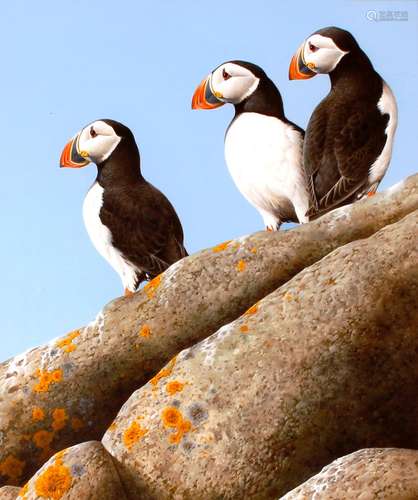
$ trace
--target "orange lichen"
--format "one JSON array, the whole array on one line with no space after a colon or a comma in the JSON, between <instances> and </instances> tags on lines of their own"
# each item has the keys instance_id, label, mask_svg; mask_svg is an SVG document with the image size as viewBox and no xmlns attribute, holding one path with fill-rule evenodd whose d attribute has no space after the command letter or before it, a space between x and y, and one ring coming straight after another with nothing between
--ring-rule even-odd
<instances>
[{"instance_id":1,"label":"orange lichen","mask_svg":"<svg viewBox=\"0 0 418 500\"><path fill-rule=\"evenodd\" d=\"M48 449L54 437L54 433L44 430L39 430L34 434L32 439L35 444L38 448L44 449Z\"/></svg>"},{"instance_id":2,"label":"orange lichen","mask_svg":"<svg viewBox=\"0 0 418 500\"><path fill-rule=\"evenodd\" d=\"M39 382L32 388L36 392L47 392L51 384L57 383L61 381L63 377L63 373L61 369L57 369L52 371L47 371L49 370L42 371L38 369L35 375L39 378Z\"/></svg>"},{"instance_id":3,"label":"orange lichen","mask_svg":"<svg viewBox=\"0 0 418 500\"><path fill-rule=\"evenodd\" d=\"M45 469L38 477L35 482L35 491L38 496L54 500L60 500L70 488L72 483L72 476L69 468L63 464L61 458L57 458L54 463Z\"/></svg>"},{"instance_id":4,"label":"orange lichen","mask_svg":"<svg viewBox=\"0 0 418 500\"><path fill-rule=\"evenodd\" d=\"M20 460L12 455L8 455L0 464L0 473L6 476L14 482L18 480L22 474L25 465L24 461Z\"/></svg>"},{"instance_id":5,"label":"orange lichen","mask_svg":"<svg viewBox=\"0 0 418 500\"><path fill-rule=\"evenodd\" d=\"M65 352L69 353L75 350L77 347L74 343L73 345L73 340L80 335L80 330L74 330L62 339L58 341L55 345L60 348Z\"/></svg>"},{"instance_id":6,"label":"orange lichen","mask_svg":"<svg viewBox=\"0 0 418 500\"><path fill-rule=\"evenodd\" d=\"M20 490L18 494L18 497L25 498L27 494L29 489L29 483L27 482Z\"/></svg>"},{"instance_id":7,"label":"orange lichen","mask_svg":"<svg viewBox=\"0 0 418 500\"><path fill-rule=\"evenodd\" d=\"M153 377L150 381L151 385L152 384L155 389L161 379L171 375L173 369L176 362L176 355L168 364L166 368L164 368Z\"/></svg>"},{"instance_id":8,"label":"orange lichen","mask_svg":"<svg viewBox=\"0 0 418 500\"><path fill-rule=\"evenodd\" d=\"M178 381L170 381L166 386L166 390L169 395L173 395L178 392L181 392L183 389L185 385L186 384Z\"/></svg>"},{"instance_id":9,"label":"orange lichen","mask_svg":"<svg viewBox=\"0 0 418 500\"><path fill-rule=\"evenodd\" d=\"M250 249L250 252L254 254L257 253L257 249L258 248L254 247Z\"/></svg>"},{"instance_id":10,"label":"orange lichen","mask_svg":"<svg viewBox=\"0 0 418 500\"><path fill-rule=\"evenodd\" d=\"M125 446L129 451L132 447L132 446L148 433L148 429L142 427L137 421L133 421L129 427L124 431L123 436L123 441Z\"/></svg>"},{"instance_id":11,"label":"orange lichen","mask_svg":"<svg viewBox=\"0 0 418 500\"><path fill-rule=\"evenodd\" d=\"M68 417L66 412L65 409L61 408L55 408L52 415L53 416L53 420L52 427L54 431L58 431L64 428L69 417Z\"/></svg>"},{"instance_id":12,"label":"orange lichen","mask_svg":"<svg viewBox=\"0 0 418 500\"><path fill-rule=\"evenodd\" d=\"M231 240L230 240L223 242L212 248L212 250L215 254L216 253L220 252L226 249L231 242Z\"/></svg>"},{"instance_id":13,"label":"orange lichen","mask_svg":"<svg viewBox=\"0 0 418 500\"><path fill-rule=\"evenodd\" d=\"M71 419L71 426L73 430L77 432L78 431L82 428L83 428L85 424L84 423L81 418L80 418L76 416Z\"/></svg>"},{"instance_id":14,"label":"orange lichen","mask_svg":"<svg viewBox=\"0 0 418 500\"><path fill-rule=\"evenodd\" d=\"M248 325L245 324L240 327L240 332L243 333L247 333L249 332L249 328Z\"/></svg>"},{"instance_id":15,"label":"orange lichen","mask_svg":"<svg viewBox=\"0 0 418 500\"><path fill-rule=\"evenodd\" d=\"M32 412L32 419L35 421L42 421L45 417L45 413L43 409L39 407L33 407Z\"/></svg>"},{"instance_id":16,"label":"orange lichen","mask_svg":"<svg viewBox=\"0 0 418 500\"><path fill-rule=\"evenodd\" d=\"M144 289L149 299L153 298L155 294L156 289L157 290L161 283L161 275L159 275L153 279L148 283L145 285Z\"/></svg>"},{"instance_id":17,"label":"orange lichen","mask_svg":"<svg viewBox=\"0 0 418 500\"><path fill-rule=\"evenodd\" d=\"M168 407L163 410L161 417L165 428L172 428L176 429L176 433L169 435L169 442L172 444L178 444L186 433L190 432L192 427L190 421L184 419L181 413L177 408L173 407Z\"/></svg>"},{"instance_id":18,"label":"orange lichen","mask_svg":"<svg viewBox=\"0 0 418 500\"><path fill-rule=\"evenodd\" d=\"M173 407L168 407L163 410L161 417L163 422L163 423L166 428L176 428L180 425L183 420L182 414L181 413L177 408Z\"/></svg>"},{"instance_id":19,"label":"orange lichen","mask_svg":"<svg viewBox=\"0 0 418 500\"><path fill-rule=\"evenodd\" d=\"M146 338L150 337L151 334L151 330L149 326L145 324L145 326L144 324L140 330L139 335L144 338Z\"/></svg>"},{"instance_id":20,"label":"orange lichen","mask_svg":"<svg viewBox=\"0 0 418 500\"><path fill-rule=\"evenodd\" d=\"M291 292L286 292L284 295L284 299L288 302L292 301L293 300L293 296Z\"/></svg>"},{"instance_id":21,"label":"orange lichen","mask_svg":"<svg viewBox=\"0 0 418 500\"><path fill-rule=\"evenodd\" d=\"M181 422L181 423L177 428L177 432L169 436L169 442L172 444L178 444L187 432L188 433L191 429L191 422L186 420Z\"/></svg>"},{"instance_id":22,"label":"orange lichen","mask_svg":"<svg viewBox=\"0 0 418 500\"><path fill-rule=\"evenodd\" d=\"M256 303L247 310L247 311L243 314L247 316L249 315L253 315L257 313L258 309L258 303Z\"/></svg>"},{"instance_id":23,"label":"orange lichen","mask_svg":"<svg viewBox=\"0 0 418 500\"><path fill-rule=\"evenodd\" d=\"M237 270L240 272L244 271L246 267L246 264L244 260L240 260L237 265Z\"/></svg>"}]
</instances>

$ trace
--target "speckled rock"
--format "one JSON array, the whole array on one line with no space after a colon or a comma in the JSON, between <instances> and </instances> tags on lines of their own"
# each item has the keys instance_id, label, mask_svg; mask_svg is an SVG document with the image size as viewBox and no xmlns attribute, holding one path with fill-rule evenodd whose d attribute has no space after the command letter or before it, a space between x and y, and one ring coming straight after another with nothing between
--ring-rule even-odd
<instances>
[{"instance_id":1,"label":"speckled rock","mask_svg":"<svg viewBox=\"0 0 418 500\"><path fill-rule=\"evenodd\" d=\"M117 299L104 308L90 325L72 332L41 347L33 349L0 365L0 484L21 484L56 451L83 441L100 438L124 401L162 367L176 353L213 333L220 327L238 317L252 304L284 283L305 267L317 261L336 248L352 240L367 237L386 225L398 220L418 207L418 174L386 192L375 197L335 211L303 227L277 233L260 232L198 253L176 264L132 297Z\"/></svg>"},{"instance_id":2,"label":"speckled rock","mask_svg":"<svg viewBox=\"0 0 418 500\"><path fill-rule=\"evenodd\" d=\"M18 496L20 489L21 488L10 486L5 486L1 488L0 489L0 500L15 500Z\"/></svg>"},{"instance_id":3,"label":"speckled rock","mask_svg":"<svg viewBox=\"0 0 418 500\"><path fill-rule=\"evenodd\" d=\"M58 500L126 500L124 490L110 456L99 442L91 441L67 449L57 453L24 485L19 494L19 500L39 500L43 499Z\"/></svg>"},{"instance_id":4,"label":"speckled rock","mask_svg":"<svg viewBox=\"0 0 418 500\"><path fill-rule=\"evenodd\" d=\"M307 481L281 498L282 500L418 500L418 451L403 449L380 449L376 448L361 450L336 460L326 467L318 474Z\"/></svg>"},{"instance_id":5,"label":"speckled rock","mask_svg":"<svg viewBox=\"0 0 418 500\"><path fill-rule=\"evenodd\" d=\"M379 446L418 446L418 230L417 211L398 223L388 226L370 238L346 245L300 273L276 291L253 306L237 320L223 327L212 336L175 357L146 385L134 393L124 406L102 440L106 448L112 454L128 495L143 499L270 499L286 493L336 458L361 448Z\"/></svg>"}]
</instances>

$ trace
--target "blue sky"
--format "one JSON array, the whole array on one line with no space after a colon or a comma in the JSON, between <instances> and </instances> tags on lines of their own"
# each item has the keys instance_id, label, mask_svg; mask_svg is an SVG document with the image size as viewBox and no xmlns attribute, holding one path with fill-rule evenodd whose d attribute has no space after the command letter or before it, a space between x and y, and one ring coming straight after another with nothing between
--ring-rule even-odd
<instances>
[{"instance_id":1,"label":"blue sky","mask_svg":"<svg viewBox=\"0 0 418 500\"><path fill-rule=\"evenodd\" d=\"M263 229L259 214L242 198L229 176L223 157L223 135L234 111L230 105L213 111L190 111L190 101L197 83L221 62L232 59L247 60L261 65L281 89L287 116L304 128L316 104L329 90L328 76L320 76L308 81L287 81L289 58L308 34L322 27L335 24L352 32L397 96L399 111L399 125L390 169L381 185L383 189L417 170L416 157L418 94L418 1L388 1L336 0L312 2L267 0L229 0L220 4L187 0L84 0L16 0L2 4L0 23L2 74L0 81L1 111L1 157L0 211L2 234L0 253L2 334L0 360L56 337L93 319L102 306L123 292L119 278L93 248L86 233L81 212L83 199L97 172L94 164L80 170L58 169L59 156L67 140L84 125L98 118L112 118L123 122L133 130L141 151L143 175L169 197L183 222L189 253L231 238ZM408 21L383 21L378 18L391 12L407 12Z\"/></svg>"}]
</instances>

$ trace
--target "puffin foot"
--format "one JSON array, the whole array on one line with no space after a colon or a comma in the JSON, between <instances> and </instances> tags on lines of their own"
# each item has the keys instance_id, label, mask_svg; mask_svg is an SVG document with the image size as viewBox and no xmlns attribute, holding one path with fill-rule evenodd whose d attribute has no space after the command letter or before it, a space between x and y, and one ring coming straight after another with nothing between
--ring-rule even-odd
<instances>
[{"instance_id":1,"label":"puffin foot","mask_svg":"<svg viewBox=\"0 0 418 500\"><path fill-rule=\"evenodd\" d=\"M124 291L124 296L126 297L130 297L134 295L134 292L133 292L127 288L125 288Z\"/></svg>"},{"instance_id":2,"label":"puffin foot","mask_svg":"<svg viewBox=\"0 0 418 500\"><path fill-rule=\"evenodd\" d=\"M375 195L377 191L378 185L378 183L374 183L370 188L367 193L366 195L367 197L371 197Z\"/></svg>"}]
</instances>

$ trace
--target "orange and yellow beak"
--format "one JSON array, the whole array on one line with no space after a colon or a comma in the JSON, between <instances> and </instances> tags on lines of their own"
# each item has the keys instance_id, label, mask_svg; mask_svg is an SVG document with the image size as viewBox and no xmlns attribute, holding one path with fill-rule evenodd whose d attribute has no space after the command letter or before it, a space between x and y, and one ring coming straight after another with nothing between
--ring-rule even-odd
<instances>
[{"instance_id":1,"label":"orange and yellow beak","mask_svg":"<svg viewBox=\"0 0 418 500\"><path fill-rule=\"evenodd\" d=\"M192 109L213 109L221 106L226 103L222 101L212 92L210 84L210 75L205 79L203 80L197 88L193 96L192 101Z\"/></svg>"},{"instance_id":2,"label":"orange and yellow beak","mask_svg":"<svg viewBox=\"0 0 418 500\"><path fill-rule=\"evenodd\" d=\"M302 80L311 78L317 74L317 73L312 70L310 66L310 63L306 63L303 56L303 52L305 41L294 55L291 60L289 68L289 79L292 80L297 79Z\"/></svg>"},{"instance_id":3,"label":"orange and yellow beak","mask_svg":"<svg viewBox=\"0 0 418 500\"><path fill-rule=\"evenodd\" d=\"M85 152L80 152L78 146L79 133L74 138L67 143L62 152L60 159L60 167L76 168L80 168L85 166L89 164L90 162Z\"/></svg>"}]
</instances>

